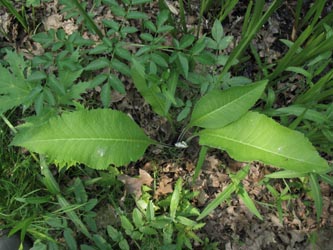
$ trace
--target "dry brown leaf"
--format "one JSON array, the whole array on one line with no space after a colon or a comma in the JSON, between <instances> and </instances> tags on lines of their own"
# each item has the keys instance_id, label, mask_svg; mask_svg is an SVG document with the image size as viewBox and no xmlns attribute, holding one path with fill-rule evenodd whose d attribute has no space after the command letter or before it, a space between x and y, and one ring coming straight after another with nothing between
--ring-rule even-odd
<instances>
[{"instance_id":1,"label":"dry brown leaf","mask_svg":"<svg viewBox=\"0 0 333 250\"><path fill-rule=\"evenodd\" d=\"M154 163L148 162L143 166L143 169L146 171L153 172L155 170L156 166L157 165L152 164Z\"/></svg>"},{"instance_id":2,"label":"dry brown leaf","mask_svg":"<svg viewBox=\"0 0 333 250\"><path fill-rule=\"evenodd\" d=\"M0 25L1 29L5 32L3 33L8 33L10 31L11 21L12 20L11 16L7 13L6 12L0 15ZM0 36L2 35L0 32Z\"/></svg>"},{"instance_id":3,"label":"dry brown leaf","mask_svg":"<svg viewBox=\"0 0 333 250\"><path fill-rule=\"evenodd\" d=\"M178 169L176 164L174 163L169 163L164 167L163 168L163 172L168 173L168 172L172 173L177 172Z\"/></svg>"},{"instance_id":4,"label":"dry brown leaf","mask_svg":"<svg viewBox=\"0 0 333 250\"><path fill-rule=\"evenodd\" d=\"M139 170L139 177L143 185L145 185L150 186L153 180L153 179L150 175L150 174L145 171L146 170L140 169Z\"/></svg>"},{"instance_id":5,"label":"dry brown leaf","mask_svg":"<svg viewBox=\"0 0 333 250\"><path fill-rule=\"evenodd\" d=\"M215 187L220 187L220 183L219 178L215 175L210 175L208 181L208 185L209 187L213 187L217 188Z\"/></svg>"},{"instance_id":6,"label":"dry brown leaf","mask_svg":"<svg viewBox=\"0 0 333 250\"><path fill-rule=\"evenodd\" d=\"M198 202L199 205L201 206L205 204L209 197L205 191L204 190L200 190L200 192L197 198Z\"/></svg>"},{"instance_id":7,"label":"dry brown leaf","mask_svg":"<svg viewBox=\"0 0 333 250\"><path fill-rule=\"evenodd\" d=\"M120 175L118 176L118 180L124 183L126 192L127 193L134 195L136 198L137 200L142 195L142 191L141 189L142 185L146 185L149 186L153 180L153 178L144 170L140 169L139 172L139 176L137 177L131 177L127 175Z\"/></svg>"},{"instance_id":8,"label":"dry brown leaf","mask_svg":"<svg viewBox=\"0 0 333 250\"><path fill-rule=\"evenodd\" d=\"M117 179L124 183L126 193L132 194L137 198L139 198L142 194L141 188L142 184L141 180L138 178L131 177L127 175L119 175Z\"/></svg>"},{"instance_id":9,"label":"dry brown leaf","mask_svg":"<svg viewBox=\"0 0 333 250\"><path fill-rule=\"evenodd\" d=\"M58 14L54 14L52 15L47 17L43 22L45 30L47 31L51 29L55 29L56 30L60 28L62 24L62 16Z\"/></svg>"},{"instance_id":10,"label":"dry brown leaf","mask_svg":"<svg viewBox=\"0 0 333 250\"><path fill-rule=\"evenodd\" d=\"M290 238L291 242L291 246L295 246L296 243L304 241L304 240L306 236L304 232L297 230L293 230L289 232L291 239Z\"/></svg>"},{"instance_id":11,"label":"dry brown leaf","mask_svg":"<svg viewBox=\"0 0 333 250\"><path fill-rule=\"evenodd\" d=\"M188 172L192 172L195 168L194 164L191 162L186 162L186 169Z\"/></svg>"},{"instance_id":12,"label":"dry brown leaf","mask_svg":"<svg viewBox=\"0 0 333 250\"><path fill-rule=\"evenodd\" d=\"M63 22L62 23L62 27L64 30L66 34L70 35L76 31L77 31L79 27L76 25L73 19L68 19L70 20L67 20Z\"/></svg>"},{"instance_id":13,"label":"dry brown leaf","mask_svg":"<svg viewBox=\"0 0 333 250\"><path fill-rule=\"evenodd\" d=\"M117 91L112 91L111 94L111 101L112 103L116 103L124 99L125 97L125 95L120 93Z\"/></svg>"},{"instance_id":14,"label":"dry brown leaf","mask_svg":"<svg viewBox=\"0 0 333 250\"><path fill-rule=\"evenodd\" d=\"M269 216L273 225L279 228L283 228L283 225L278 217L273 214L269 214Z\"/></svg>"},{"instance_id":15,"label":"dry brown leaf","mask_svg":"<svg viewBox=\"0 0 333 250\"><path fill-rule=\"evenodd\" d=\"M202 168L203 172L209 174L213 172L218 170L218 169L221 164L220 160L217 159L216 156L208 156L206 159Z\"/></svg>"},{"instance_id":16,"label":"dry brown leaf","mask_svg":"<svg viewBox=\"0 0 333 250\"><path fill-rule=\"evenodd\" d=\"M202 179L198 178L194 183L193 186L193 190L202 190L207 188L207 179Z\"/></svg>"},{"instance_id":17,"label":"dry brown leaf","mask_svg":"<svg viewBox=\"0 0 333 250\"><path fill-rule=\"evenodd\" d=\"M172 185L172 181L173 179L168 177L165 175L163 176L162 176L160 181L159 184L158 188L156 190L155 194L155 198L157 198L161 195L166 195L164 194L172 193L173 191Z\"/></svg>"}]
</instances>

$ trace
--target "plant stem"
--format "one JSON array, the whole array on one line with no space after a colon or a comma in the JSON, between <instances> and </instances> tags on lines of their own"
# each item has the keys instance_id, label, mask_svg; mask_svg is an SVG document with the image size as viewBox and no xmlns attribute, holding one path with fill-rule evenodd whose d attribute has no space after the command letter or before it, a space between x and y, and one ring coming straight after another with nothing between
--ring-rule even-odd
<instances>
[{"instance_id":1,"label":"plant stem","mask_svg":"<svg viewBox=\"0 0 333 250\"><path fill-rule=\"evenodd\" d=\"M3 120L13 133L16 134L18 132L8 119L2 114L0 115Z\"/></svg>"},{"instance_id":2,"label":"plant stem","mask_svg":"<svg viewBox=\"0 0 333 250\"><path fill-rule=\"evenodd\" d=\"M44 184L47 188L49 192L55 195L61 194L60 193L60 188L54 177L51 172L47 164L44 156L42 155L40 155L40 166L41 172L44 177L43 178L43 182Z\"/></svg>"},{"instance_id":3,"label":"plant stem","mask_svg":"<svg viewBox=\"0 0 333 250\"><path fill-rule=\"evenodd\" d=\"M205 160L208 149L208 147L206 146L202 146L200 150L199 156L195 169L194 176L193 174L192 184L194 184L194 183L197 179L199 175L202 168L203 164Z\"/></svg>"},{"instance_id":4,"label":"plant stem","mask_svg":"<svg viewBox=\"0 0 333 250\"><path fill-rule=\"evenodd\" d=\"M47 164L44 156L40 154L40 162L41 172L44 177L43 178L43 182L45 186L46 186L49 192L56 196L59 204L69 218L77 227L82 233L90 239L92 239L92 237L87 228L76 213L75 211L70 210L66 210L70 205L70 204L62 194L59 186L51 172Z\"/></svg>"}]
</instances>

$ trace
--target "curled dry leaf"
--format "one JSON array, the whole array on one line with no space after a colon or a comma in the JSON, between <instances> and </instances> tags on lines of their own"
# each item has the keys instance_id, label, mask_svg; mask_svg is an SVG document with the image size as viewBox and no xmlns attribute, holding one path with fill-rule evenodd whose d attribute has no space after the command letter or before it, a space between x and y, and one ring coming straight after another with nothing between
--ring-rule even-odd
<instances>
[{"instance_id":1,"label":"curled dry leaf","mask_svg":"<svg viewBox=\"0 0 333 250\"><path fill-rule=\"evenodd\" d=\"M46 18L45 19L43 22L45 30L47 31L51 29L55 29L56 30L60 28L61 27L62 17L62 16L58 14L54 14Z\"/></svg>"},{"instance_id":2,"label":"curled dry leaf","mask_svg":"<svg viewBox=\"0 0 333 250\"><path fill-rule=\"evenodd\" d=\"M159 184L158 188L156 189L155 196L156 200L160 195L166 195L164 194L172 193L173 191L172 185L172 181L173 179L168 177L165 175L163 176L162 176L160 181Z\"/></svg>"},{"instance_id":3,"label":"curled dry leaf","mask_svg":"<svg viewBox=\"0 0 333 250\"><path fill-rule=\"evenodd\" d=\"M210 174L218 170L220 165L221 165L221 161L214 156L208 156L203 166L203 172Z\"/></svg>"},{"instance_id":4,"label":"curled dry leaf","mask_svg":"<svg viewBox=\"0 0 333 250\"><path fill-rule=\"evenodd\" d=\"M68 19L70 20L67 20L63 22L62 23L62 27L64 30L66 34L70 35L76 31L77 31L79 27L76 25L73 19Z\"/></svg>"},{"instance_id":5,"label":"curled dry leaf","mask_svg":"<svg viewBox=\"0 0 333 250\"><path fill-rule=\"evenodd\" d=\"M145 171L145 170L140 169L139 172L139 176L137 177L131 177L127 175L120 175L118 176L118 180L124 183L126 193L128 193L134 195L136 199L140 198L140 197L142 194L141 188L143 184L144 185L150 186L153 179L150 175L150 174Z\"/></svg>"},{"instance_id":6,"label":"curled dry leaf","mask_svg":"<svg viewBox=\"0 0 333 250\"><path fill-rule=\"evenodd\" d=\"M198 202L199 205L201 206L205 205L209 197L207 193L203 190L200 190L200 192L197 198Z\"/></svg>"},{"instance_id":7,"label":"curled dry leaf","mask_svg":"<svg viewBox=\"0 0 333 250\"><path fill-rule=\"evenodd\" d=\"M0 26L6 34L7 33L10 31L11 21L12 18L11 17L8 13L1 13L0 18ZM2 37L2 35L0 32L0 37Z\"/></svg>"},{"instance_id":8,"label":"curled dry leaf","mask_svg":"<svg viewBox=\"0 0 333 250\"><path fill-rule=\"evenodd\" d=\"M142 169L139 169L139 177L143 185L145 185L150 186L153 180L153 179L149 173Z\"/></svg>"},{"instance_id":9,"label":"curled dry leaf","mask_svg":"<svg viewBox=\"0 0 333 250\"><path fill-rule=\"evenodd\" d=\"M208 185L209 187L213 187L215 188L220 187L220 183L219 178L215 175L210 175L208 181Z\"/></svg>"}]
</instances>

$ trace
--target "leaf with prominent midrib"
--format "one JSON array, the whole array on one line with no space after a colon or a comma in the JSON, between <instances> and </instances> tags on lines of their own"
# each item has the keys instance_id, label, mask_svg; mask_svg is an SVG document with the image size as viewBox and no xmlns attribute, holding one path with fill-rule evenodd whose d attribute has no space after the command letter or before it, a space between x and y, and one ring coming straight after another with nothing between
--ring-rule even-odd
<instances>
[{"instance_id":1,"label":"leaf with prominent midrib","mask_svg":"<svg viewBox=\"0 0 333 250\"><path fill-rule=\"evenodd\" d=\"M324 173L329 170L328 164L324 159L320 157L318 153L306 137L301 133L290 129L279 124L272 119L262 114L254 112L249 112L240 119L220 129L204 129L199 133L200 139L200 144L226 150L230 156L236 160L249 162L252 161L260 161L266 164L273 165L277 167L295 171L301 173L315 172L320 173Z\"/></svg>"},{"instance_id":2,"label":"leaf with prominent midrib","mask_svg":"<svg viewBox=\"0 0 333 250\"><path fill-rule=\"evenodd\" d=\"M109 164L123 165L140 158L148 146L156 142L148 138L137 124L126 115L119 111L104 109L97 109L99 110L79 111L64 114L59 117L51 118L47 123L20 131L13 140L12 145L24 147L32 151L47 155L54 160L70 164L74 162L78 162L83 163L95 169L103 169L107 168Z\"/></svg>"},{"instance_id":3,"label":"leaf with prominent midrib","mask_svg":"<svg viewBox=\"0 0 333 250\"><path fill-rule=\"evenodd\" d=\"M219 128L223 127L232 122L238 119L248 111L255 103L259 99L263 92L267 83L267 80L263 80L255 83L243 86L233 87L229 89L223 91L219 90L214 90L210 92L206 95L201 98L194 107L190 123L187 127L198 126L204 128Z\"/></svg>"}]
</instances>

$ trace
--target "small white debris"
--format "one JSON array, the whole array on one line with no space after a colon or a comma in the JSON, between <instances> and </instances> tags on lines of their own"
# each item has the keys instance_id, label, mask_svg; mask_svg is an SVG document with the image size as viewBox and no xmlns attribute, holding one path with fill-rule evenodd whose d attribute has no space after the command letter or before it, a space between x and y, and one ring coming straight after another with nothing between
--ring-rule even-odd
<instances>
[{"instance_id":1,"label":"small white debris","mask_svg":"<svg viewBox=\"0 0 333 250\"><path fill-rule=\"evenodd\" d=\"M188 148L188 146L186 142L184 141L179 142L175 143L175 147L180 148Z\"/></svg>"}]
</instances>

